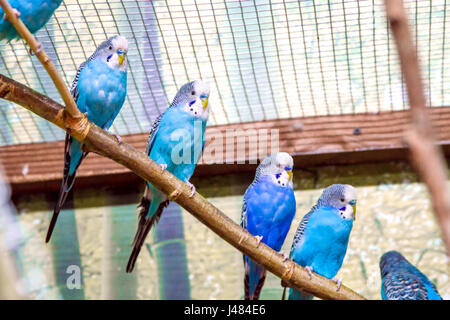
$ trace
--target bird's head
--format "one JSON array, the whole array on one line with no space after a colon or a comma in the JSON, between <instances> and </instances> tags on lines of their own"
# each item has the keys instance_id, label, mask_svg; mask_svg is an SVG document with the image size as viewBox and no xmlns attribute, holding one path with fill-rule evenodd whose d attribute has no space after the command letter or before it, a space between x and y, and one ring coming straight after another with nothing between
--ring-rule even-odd
<instances>
[{"instance_id":1,"label":"bird's head","mask_svg":"<svg viewBox=\"0 0 450 320\"><path fill-rule=\"evenodd\" d=\"M347 220L352 219L356 219L356 212L357 194L356 190L353 186L349 185L337 184L333 184L325 189L320 197L318 201L318 205L331 207L339 210L341 217Z\"/></svg>"},{"instance_id":2,"label":"bird's head","mask_svg":"<svg viewBox=\"0 0 450 320\"><path fill-rule=\"evenodd\" d=\"M379 263L381 275L383 277L387 274L393 270L397 269L397 268L409 265L409 263L404 257L402 254L396 251L392 250L385 253L382 256Z\"/></svg>"},{"instance_id":3,"label":"bird's head","mask_svg":"<svg viewBox=\"0 0 450 320\"><path fill-rule=\"evenodd\" d=\"M118 69L122 71L126 71L128 63L127 57L128 47L128 42L125 37L117 35L108 39L101 44L96 51L93 56L96 60L99 58L106 62L108 66L114 69Z\"/></svg>"},{"instance_id":4,"label":"bird's head","mask_svg":"<svg viewBox=\"0 0 450 320\"><path fill-rule=\"evenodd\" d=\"M273 182L283 187L290 186L292 189L293 185L293 159L288 153L284 152L278 152L267 157L261 162L256 171L256 177L270 176Z\"/></svg>"},{"instance_id":5,"label":"bird's head","mask_svg":"<svg viewBox=\"0 0 450 320\"><path fill-rule=\"evenodd\" d=\"M191 113L194 117L199 118L203 120L207 120L209 113L209 105L208 101L210 93L210 89L208 83L200 80L196 80L185 84L180 88L175 97L172 103L172 106L181 106L186 112Z\"/></svg>"}]
</instances>

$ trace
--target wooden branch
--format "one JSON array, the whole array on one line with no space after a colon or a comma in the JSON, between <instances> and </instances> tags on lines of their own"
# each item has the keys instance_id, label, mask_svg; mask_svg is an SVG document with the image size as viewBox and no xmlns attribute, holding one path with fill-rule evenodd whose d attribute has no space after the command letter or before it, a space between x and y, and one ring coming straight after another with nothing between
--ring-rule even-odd
<instances>
[{"instance_id":1,"label":"wooden branch","mask_svg":"<svg viewBox=\"0 0 450 320\"><path fill-rule=\"evenodd\" d=\"M19 18L14 13L12 8L7 0L0 0L0 5L4 11L8 20L15 28L20 35L28 44L48 73L53 81L66 106L68 112L75 118L83 119L84 115L79 110L71 94L63 80L60 76L56 68L43 49L35 38Z\"/></svg>"},{"instance_id":2,"label":"wooden branch","mask_svg":"<svg viewBox=\"0 0 450 320\"><path fill-rule=\"evenodd\" d=\"M257 245L257 239L241 227L197 193L190 199L190 188L183 182L167 171L161 172L160 166L149 158L146 154L137 150L124 142L118 144L115 137L91 123L91 128L88 132L84 141L86 149L112 159L128 168L143 179L150 182L169 196L171 200L176 202L223 239L279 277L289 286L296 289L303 289L322 299L348 299L355 300L365 298L343 285L337 293L336 283L329 279L315 274L311 280L307 271L291 260L284 261L283 256L264 244ZM20 105L62 128L70 127L71 121L70 116L61 117L63 107L54 101L7 77L0 75L0 97ZM74 136L81 135L79 128L75 127L69 131Z\"/></svg>"},{"instance_id":3,"label":"wooden branch","mask_svg":"<svg viewBox=\"0 0 450 320\"><path fill-rule=\"evenodd\" d=\"M407 88L409 101L411 108L411 128L405 134L405 139L409 146L411 153L410 161L418 173L420 177L425 183L430 193L435 214L441 228L443 239L447 249L447 254L450 258L450 191L447 184L447 170L442 151L434 142L434 134L427 108L416 50L411 36L405 11L402 0L385 0L386 12L396 44Z\"/></svg>"}]
</instances>

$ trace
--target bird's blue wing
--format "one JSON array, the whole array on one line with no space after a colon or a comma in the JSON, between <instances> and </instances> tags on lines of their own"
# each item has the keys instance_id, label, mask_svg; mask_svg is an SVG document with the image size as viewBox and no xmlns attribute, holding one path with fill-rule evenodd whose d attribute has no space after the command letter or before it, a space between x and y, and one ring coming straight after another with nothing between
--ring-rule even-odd
<instances>
[{"instance_id":1,"label":"bird's blue wing","mask_svg":"<svg viewBox=\"0 0 450 320\"><path fill-rule=\"evenodd\" d=\"M386 275L382 280L382 297L384 293L384 298L388 300L427 300L427 292L426 288L420 279L415 275L407 273L404 273L400 271L396 272L392 272Z\"/></svg>"},{"instance_id":2,"label":"bird's blue wing","mask_svg":"<svg viewBox=\"0 0 450 320\"><path fill-rule=\"evenodd\" d=\"M72 83L72 86L70 91L72 95L75 102L77 102L79 96L78 87L78 83L80 75L82 71L85 67L86 66L88 61L86 61L82 63L77 70L76 74ZM80 110L82 112L86 112L81 110ZM81 108L79 107L78 107L79 109Z\"/></svg>"},{"instance_id":3,"label":"bird's blue wing","mask_svg":"<svg viewBox=\"0 0 450 320\"><path fill-rule=\"evenodd\" d=\"M437 288L434 283L429 280L427 276L418 269L418 268L411 264L410 267L410 271L416 275L422 282L427 290L428 294L428 299L433 300L442 300L442 298L439 294Z\"/></svg>"},{"instance_id":4,"label":"bird's blue wing","mask_svg":"<svg viewBox=\"0 0 450 320\"><path fill-rule=\"evenodd\" d=\"M154 121L150 130L149 136L146 149L146 154L149 155L154 144L157 133L158 132L159 124L163 115L164 114L160 114Z\"/></svg>"},{"instance_id":5,"label":"bird's blue wing","mask_svg":"<svg viewBox=\"0 0 450 320\"><path fill-rule=\"evenodd\" d=\"M247 189L244 195L243 201L243 205L241 211L241 221L240 223L241 227L245 228L246 230L247 226L247 200L246 200L248 196L251 192L252 185L250 185Z\"/></svg>"}]
</instances>

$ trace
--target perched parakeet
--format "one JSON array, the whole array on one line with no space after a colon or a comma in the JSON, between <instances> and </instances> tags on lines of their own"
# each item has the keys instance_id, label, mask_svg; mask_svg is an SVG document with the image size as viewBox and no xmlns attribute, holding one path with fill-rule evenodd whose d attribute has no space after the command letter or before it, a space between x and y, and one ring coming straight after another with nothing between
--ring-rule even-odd
<instances>
[{"instance_id":1,"label":"perched parakeet","mask_svg":"<svg viewBox=\"0 0 450 320\"><path fill-rule=\"evenodd\" d=\"M295 234L290 254L290 258L301 266L306 268L311 276L313 271L323 276L334 280L337 284L337 288L339 291L341 281L334 278L342 265L347 248L350 234L353 226L353 220L355 219L357 196L356 189L350 185L334 184L325 189L315 205L303 218ZM289 300L305 300L314 298L310 295L293 289L289 289Z\"/></svg>"},{"instance_id":2,"label":"perched parakeet","mask_svg":"<svg viewBox=\"0 0 450 320\"><path fill-rule=\"evenodd\" d=\"M15 10L15 14L19 17L32 34L41 29L48 21L55 11L61 4L62 0L9 0L11 7ZM6 19L6 16L2 8L0 8L0 40L5 40L10 41L17 38L20 38L20 34L16 30L12 24Z\"/></svg>"},{"instance_id":3,"label":"perched parakeet","mask_svg":"<svg viewBox=\"0 0 450 320\"><path fill-rule=\"evenodd\" d=\"M126 55L128 51L128 43L125 37L119 36L114 36L103 42L90 57L88 60L81 64L77 71L71 90L72 95L80 111L86 115L90 121L105 130L109 129L124 104L127 88L127 67L128 63ZM67 133L65 141L64 167L62 183L57 203L56 203L46 238L47 243L50 239L60 211L75 180L76 171L88 153L82 151L80 142ZM115 135L120 143L120 137Z\"/></svg>"},{"instance_id":4,"label":"perched parakeet","mask_svg":"<svg viewBox=\"0 0 450 320\"><path fill-rule=\"evenodd\" d=\"M197 80L183 85L179 90L169 108L156 119L151 129L146 152L150 158L161 166L162 171L167 170L191 187L191 197L195 192L195 188L189 181L203 150L205 142L205 131L210 109L208 102L210 92L209 85L202 81ZM128 262L126 270L128 273L132 272L142 246L152 226L158 222L164 209L169 205L168 197L149 182L147 182L140 206L138 228L133 243L133 249Z\"/></svg>"},{"instance_id":5,"label":"perched parakeet","mask_svg":"<svg viewBox=\"0 0 450 320\"><path fill-rule=\"evenodd\" d=\"M271 155L263 160L257 168L254 180L245 192L241 217L241 226L258 239L268 246L277 251L281 249L289 230L296 211L296 203L293 188L292 178L293 174L293 159L288 153L280 152ZM265 268L259 265L244 255L245 278L244 278L245 300L256 300L258 299L265 280L266 272Z\"/></svg>"},{"instance_id":6,"label":"perched parakeet","mask_svg":"<svg viewBox=\"0 0 450 320\"><path fill-rule=\"evenodd\" d=\"M383 300L442 300L435 285L420 271L400 254L398 251L391 251L384 253L380 260L380 269L382 285L381 286L381 296Z\"/></svg>"}]
</instances>

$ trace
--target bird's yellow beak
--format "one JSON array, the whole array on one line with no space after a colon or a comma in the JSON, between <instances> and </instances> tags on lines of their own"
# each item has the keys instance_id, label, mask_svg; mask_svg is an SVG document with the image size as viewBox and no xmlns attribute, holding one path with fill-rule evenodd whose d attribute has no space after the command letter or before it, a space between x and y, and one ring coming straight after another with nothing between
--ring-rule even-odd
<instances>
[{"instance_id":1,"label":"bird's yellow beak","mask_svg":"<svg viewBox=\"0 0 450 320\"><path fill-rule=\"evenodd\" d=\"M351 202L350 200L350 205L352 206L353 210L353 220L356 220L356 212L357 210L356 201L352 200Z\"/></svg>"},{"instance_id":2,"label":"bird's yellow beak","mask_svg":"<svg viewBox=\"0 0 450 320\"><path fill-rule=\"evenodd\" d=\"M122 65L122 64L125 59L125 52L121 51L123 50L119 50L117 51L118 55L118 60L120 65Z\"/></svg>"},{"instance_id":3,"label":"bird's yellow beak","mask_svg":"<svg viewBox=\"0 0 450 320\"><path fill-rule=\"evenodd\" d=\"M208 106L208 97L204 96L206 97L200 97L201 100L203 105L203 108L205 111Z\"/></svg>"},{"instance_id":4,"label":"bird's yellow beak","mask_svg":"<svg viewBox=\"0 0 450 320\"><path fill-rule=\"evenodd\" d=\"M288 174L289 180L290 182L292 179L293 175L293 171L291 170L287 170L286 173Z\"/></svg>"}]
</instances>

